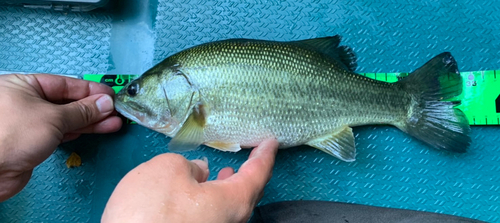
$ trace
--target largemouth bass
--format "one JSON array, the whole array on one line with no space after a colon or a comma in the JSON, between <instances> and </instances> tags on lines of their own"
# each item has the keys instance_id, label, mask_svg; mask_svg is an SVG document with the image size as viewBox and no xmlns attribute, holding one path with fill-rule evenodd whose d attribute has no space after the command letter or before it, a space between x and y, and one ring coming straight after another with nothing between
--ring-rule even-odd
<instances>
[{"instance_id":1,"label":"largemouth bass","mask_svg":"<svg viewBox=\"0 0 500 223\"><path fill-rule=\"evenodd\" d=\"M242 148L254 147L267 138L274 137L280 142L280 149L303 145L309 145L345 161L355 161L355 140L351 127L365 125L381 124L392 125L435 148L464 153L472 141L469 136L470 128L464 113L454 107L458 102L444 101L462 93L462 81L456 62L450 53L446 52L436 56L405 78L395 83L390 83L374 80L355 73L356 57L351 48L339 45L341 37L337 36L285 42L244 39L232 39L206 43L178 52L159 63L123 88L115 97L115 105L118 112L141 125L172 137L167 148L172 151L185 151L195 149L202 144L224 151L238 151Z\"/></svg>"}]
</instances>

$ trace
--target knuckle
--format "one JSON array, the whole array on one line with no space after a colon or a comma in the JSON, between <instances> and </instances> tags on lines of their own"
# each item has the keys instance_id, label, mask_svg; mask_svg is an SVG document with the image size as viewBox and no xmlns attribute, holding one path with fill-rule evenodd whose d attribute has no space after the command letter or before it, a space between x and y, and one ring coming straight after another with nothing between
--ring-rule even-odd
<instances>
[{"instance_id":1,"label":"knuckle","mask_svg":"<svg viewBox=\"0 0 500 223\"><path fill-rule=\"evenodd\" d=\"M69 129L69 124L66 120L66 116L63 110L62 109L58 109L53 112L49 113L51 115L47 115L47 118L48 116L50 120L54 120L56 122L55 125L61 133L64 133L68 131Z\"/></svg>"},{"instance_id":2,"label":"knuckle","mask_svg":"<svg viewBox=\"0 0 500 223\"><path fill-rule=\"evenodd\" d=\"M230 187L225 189L223 193L218 193L214 195L210 198L215 204L219 204L218 209L222 209L231 210L226 213L230 216L230 222L247 222L251 215L253 211L255 202L247 194L246 190L242 189L245 187Z\"/></svg>"},{"instance_id":3,"label":"knuckle","mask_svg":"<svg viewBox=\"0 0 500 223\"><path fill-rule=\"evenodd\" d=\"M181 164L179 165L187 164L187 161L182 155L173 153L164 153L166 154L162 154L155 157L152 159L158 160L162 162L166 162L165 161L170 163Z\"/></svg>"},{"instance_id":4,"label":"knuckle","mask_svg":"<svg viewBox=\"0 0 500 223\"><path fill-rule=\"evenodd\" d=\"M184 170L189 170L189 161L181 155L179 154L171 153L167 153L165 154L157 155L149 161L147 162L149 167L168 170L173 170L173 171L177 170L178 172Z\"/></svg>"},{"instance_id":5,"label":"knuckle","mask_svg":"<svg viewBox=\"0 0 500 223\"><path fill-rule=\"evenodd\" d=\"M239 215L240 215L239 219L244 220L246 220L250 218L253 211L254 206L250 203L246 203L240 210Z\"/></svg>"},{"instance_id":6,"label":"knuckle","mask_svg":"<svg viewBox=\"0 0 500 223\"><path fill-rule=\"evenodd\" d=\"M54 127L56 130L56 132L60 132L62 134L66 133L69 129L69 123L65 120L67 120L67 115L64 111L63 109L59 109L59 107L53 106L48 107L50 106L42 105L44 106L39 109L40 111L40 117L42 117L43 122L51 124L50 126Z\"/></svg>"},{"instance_id":7,"label":"knuckle","mask_svg":"<svg viewBox=\"0 0 500 223\"><path fill-rule=\"evenodd\" d=\"M255 205L257 199L256 194L254 191L243 189L245 190L241 190L237 193L239 193L238 206L239 206L238 210L238 214L240 219L245 219L249 218L252 212Z\"/></svg>"},{"instance_id":8,"label":"knuckle","mask_svg":"<svg viewBox=\"0 0 500 223\"><path fill-rule=\"evenodd\" d=\"M85 123L91 123L95 119L95 115L92 108L88 105L84 104L80 102L75 102L78 109L81 117L80 116L81 120Z\"/></svg>"}]
</instances>

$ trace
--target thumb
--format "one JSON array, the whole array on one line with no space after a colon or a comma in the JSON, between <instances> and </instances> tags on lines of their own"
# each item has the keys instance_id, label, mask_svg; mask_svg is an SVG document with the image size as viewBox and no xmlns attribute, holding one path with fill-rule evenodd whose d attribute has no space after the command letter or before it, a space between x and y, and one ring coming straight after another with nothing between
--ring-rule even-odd
<instances>
[{"instance_id":1,"label":"thumb","mask_svg":"<svg viewBox=\"0 0 500 223\"><path fill-rule=\"evenodd\" d=\"M102 120L112 113L114 109L113 100L110 95L104 94L98 94L96 95L92 95L86 98L64 105L62 105L63 115L65 122L65 131L68 132L73 131L77 129L83 128L87 126Z\"/></svg>"}]
</instances>

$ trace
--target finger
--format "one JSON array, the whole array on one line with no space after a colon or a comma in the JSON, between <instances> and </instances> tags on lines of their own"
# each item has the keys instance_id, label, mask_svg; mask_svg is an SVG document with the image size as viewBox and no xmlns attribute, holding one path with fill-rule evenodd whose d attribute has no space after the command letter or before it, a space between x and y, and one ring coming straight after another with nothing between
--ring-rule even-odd
<instances>
[{"instance_id":1,"label":"finger","mask_svg":"<svg viewBox=\"0 0 500 223\"><path fill-rule=\"evenodd\" d=\"M68 100L79 100L87 97L93 95L99 94L103 94L114 95L114 92L112 88L106 85L100 83L89 81L79 79L56 75L44 74L37 74L33 75L22 75L27 78L27 82L33 86L38 90L40 95L44 97L47 100L56 103L62 103Z\"/></svg>"},{"instance_id":2,"label":"finger","mask_svg":"<svg viewBox=\"0 0 500 223\"><path fill-rule=\"evenodd\" d=\"M191 173L194 179L199 183L201 183L207 181L209 174L208 163L204 161L200 160L193 160L190 162L191 172Z\"/></svg>"},{"instance_id":3,"label":"finger","mask_svg":"<svg viewBox=\"0 0 500 223\"><path fill-rule=\"evenodd\" d=\"M234 169L230 167L225 167L227 168L224 168L218 173L217 180L224 180L230 177L234 174Z\"/></svg>"},{"instance_id":4,"label":"finger","mask_svg":"<svg viewBox=\"0 0 500 223\"><path fill-rule=\"evenodd\" d=\"M108 95L104 95L93 95L78 101L73 102L65 105L58 105L63 117L59 127L66 133L68 132L72 132L78 129L81 129L98 122L106 118L114 109L112 98Z\"/></svg>"},{"instance_id":5,"label":"finger","mask_svg":"<svg viewBox=\"0 0 500 223\"><path fill-rule=\"evenodd\" d=\"M258 194L262 191L270 179L272 175L272 170L274 165L275 159L278 149L278 142L274 139L270 139L264 141L257 147L252 152L248 160L240 167L239 171L228 179L234 180L240 186L237 186L241 188L248 191L251 196L257 198Z\"/></svg>"},{"instance_id":6,"label":"finger","mask_svg":"<svg viewBox=\"0 0 500 223\"><path fill-rule=\"evenodd\" d=\"M63 143L66 142L74 140L78 138L81 134L77 133L68 133L66 134L65 134L62 141Z\"/></svg>"},{"instance_id":7,"label":"finger","mask_svg":"<svg viewBox=\"0 0 500 223\"><path fill-rule=\"evenodd\" d=\"M110 133L118 131L121 128L122 124L122 119L116 116L108 116L107 118L94 124L85 127L74 131L72 132L76 133Z\"/></svg>"}]
</instances>

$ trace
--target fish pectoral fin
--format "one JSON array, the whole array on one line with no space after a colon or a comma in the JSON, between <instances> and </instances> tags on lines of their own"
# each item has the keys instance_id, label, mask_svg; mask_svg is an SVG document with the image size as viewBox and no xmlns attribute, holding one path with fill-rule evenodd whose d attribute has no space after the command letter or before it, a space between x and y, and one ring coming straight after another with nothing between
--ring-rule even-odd
<instances>
[{"instance_id":1,"label":"fish pectoral fin","mask_svg":"<svg viewBox=\"0 0 500 223\"><path fill-rule=\"evenodd\" d=\"M330 135L327 135L313 140L305 144L311 146L329 154L342 160L347 162L351 162L355 160L356 151L355 148L354 136L351 128L347 126L340 128L337 132Z\"/></svg>"},{"instance_id":2,"label":"fish pectoral fin","mask_svg":"<svg viewBox=\"0 0 500 223\"><path fill-rule=\"evenodd\" d=\"M204 129L206 121L206 112L205 112L202 104L196 105L192 112L182 126L178 133L171 140L168 145L168 149L171 151L180 152L193 150L203 143L204 139Z\"/></svg>"},{"instance_id":3,"label":"fish pectoral fin","mask_svg":"<svg viewBox=\"0 0 500 223\"><path fill-rule=\"evenodd\" d=\"M357 58L353 50L346 46L340 46L341 38L338 34L334 36L324 37L304 40L294 41L294 42L310 49L318 51L331 57L335 59L344 65L349 70L354 72L357 67Z\"/></svg>"},{"instance_id":4,"label":"fish pectoral fin","mask_svg":"<svg viewBox=\"0 0 500 223\"><path fill-rule=\"evenodd\" d=\"M238 143L231 143L216 141L212 142L205 143L205 145L222 151L237 152L241 150L240 144Z\"/></svg>"}]
</instances>

